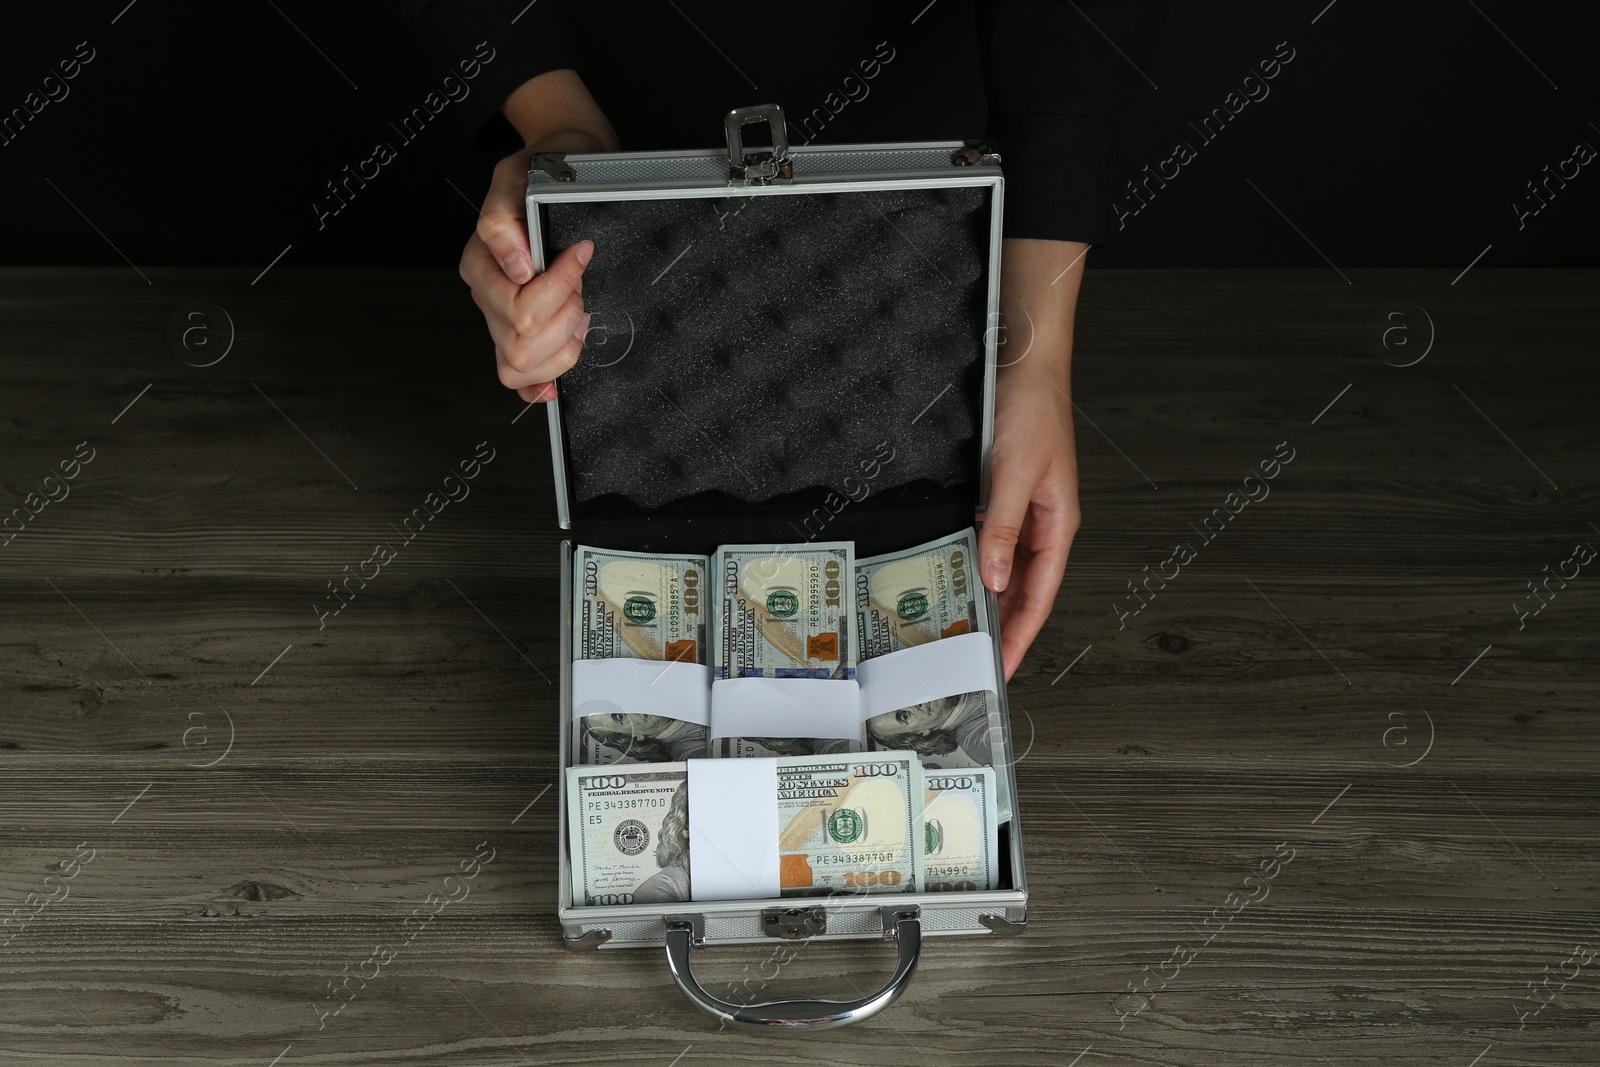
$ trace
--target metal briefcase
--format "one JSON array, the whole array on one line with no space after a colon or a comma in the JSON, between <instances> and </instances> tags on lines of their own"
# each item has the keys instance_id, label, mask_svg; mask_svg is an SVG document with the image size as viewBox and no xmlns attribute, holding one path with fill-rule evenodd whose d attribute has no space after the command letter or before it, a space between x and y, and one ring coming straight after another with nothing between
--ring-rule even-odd
<instances>
[{"instance_id":1,"label":"metal briefcase","mask_svg":"<svg viewBox=\"0 0 1600 1067\"><path fill-rule=\"evenodd\" d=\"M781 109L768 105L731 111L725 122L727 150L534 156L527 182L528 223L535 266L542 270L560 249L592 237L597 251L584 276L584 300L593 317L583 356L547 408L560 525L585 543L620 549L707 552L718 543L854 539L859 555L902 548L966 527L987 495L995 374L1003 181L998 158L977 141L789 147ZM893 1002L915 972L923 934L1020 935L1026 924L1027 889L1013 772L1001 790L1012 816L1000 829L1000 889L976 891L591 906L570 903L567 820L558 818L559 920L569 949L666 946L669 971L684 994L701 1010L735 1025L822 1028L860 1021ZM714 997L691 975L691 950L719 943L760 943L768 938L894 940L899 962L887 986L865 998L741 1004ZM561 542L561 803L564 814L572 730L572 541ZM1002 681L996 760L1012 766L1010 723ZM770 125L772 147L746 151L742 131L752 121ZM993 595L985 589L991 619L999 620Z\"/></svg>"}]
</instances>

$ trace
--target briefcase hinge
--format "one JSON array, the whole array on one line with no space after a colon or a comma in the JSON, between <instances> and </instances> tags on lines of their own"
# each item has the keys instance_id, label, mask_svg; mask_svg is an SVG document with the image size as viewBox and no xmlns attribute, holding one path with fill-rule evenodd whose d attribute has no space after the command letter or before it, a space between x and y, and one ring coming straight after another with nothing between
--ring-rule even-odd
<instances>
[{"instance_id":1,"label":"briefcase hinge","mask_svg":"<svg viewBox=\"0 0 1600 1067\"><path fill-rule=\"evenodd\" d=\"M808 938L826 933L827 919L825 908L818 906L810 907L774 908L765 909L762 913L762 932L769 937L795 940Z\"/></svg>"},{"instance_id":2,"label":"briefcase hinge","mask_svg":"<svg viewBox=\"0 0 1600 1067\"><path fill-rule=\"evenodd\" d=\"M961 147L952 152L950 159L952 166L972 166L980 164L998 164L1001 160L992 141L986 139L967 139Z\"/></svg>"},{"instance_id":3,"label":"briefcase hinge","mask_svg":"<svg viewBox=\"0 0 1600 1067\"><path fill-rule=\"evenodd\" d=\"M532 158L531 169L543 171L551 180L559 182L571 182L576 179L575 170L566 162L565 153L554 152L536 153Z\"/></svg>"}]
</instances>

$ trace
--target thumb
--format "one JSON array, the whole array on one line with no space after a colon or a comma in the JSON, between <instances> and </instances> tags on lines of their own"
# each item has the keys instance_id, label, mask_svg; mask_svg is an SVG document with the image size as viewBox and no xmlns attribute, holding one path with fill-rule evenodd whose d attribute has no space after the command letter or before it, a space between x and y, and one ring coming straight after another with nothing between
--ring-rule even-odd
<instances>
[{"instance_id":1,"label":"thumb","mask_svg":"<svg viewBox=\"0 0 1600 1067\"><path fill-rule=\"evenodd\" d=\"M1003 592L1009 583L1015 549L1020 539L1037 474L1031 467L1020 469L1004 462L993 467L993 482L987 508L983 514L979 540L980 571L984 584L995 593Z\"/></svg>"},{"instance_id":2,"label":"thumb","mask_svg":"<svg viewBox=\"0 0 1600 1067\"><path fill-rule=\"evenodd\" d=\"M490 187L479 216L476 232L510 280L520 286L533 278L533 267L527 233L526 211L523 201L531 152L526 150L501 160L495 167Z\"/></svg>"}]
</instances>

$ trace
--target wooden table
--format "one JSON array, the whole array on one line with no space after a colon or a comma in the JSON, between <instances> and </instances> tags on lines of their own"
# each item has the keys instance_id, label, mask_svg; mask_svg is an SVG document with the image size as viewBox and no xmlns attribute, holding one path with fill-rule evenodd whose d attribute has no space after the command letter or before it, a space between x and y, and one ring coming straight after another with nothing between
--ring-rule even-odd
<instances>
[{"instance_id":1,"label":"wooden table","mask_svg":"<svg viewBox=\"0 0 1600 1067\"><path fill-rule=\"evenodd\" d=\"M4 508L18 506L86 442L76 477L0 548L0 893L15 919L0 939L0 1062L7 1064L928 1064L1592 1064L1600 1054L1599 740L1600 564L1582 567L1535 616L1528 583L1565 569L1576 543L1597 544L1595 271L1353 272L1096 272L1084 289L1077 380L1084 519L1057 611L1012 687L1033 905L1025 937L931 940L909 994L878 1020L810 1037L719 1032L671 987L660 951L565 953L555 924L556 542L544 418L498 387L476 309L450 272L298 271L281 265L253 286L250 271L33 270L0 272ZM341 613L323 618L328 591L484 441L495 458ZM768 983L773 994L847 995L888 975L885 945L812 946ZM710 988L771 970L764 947L705 952ZM408 941L405 918L489 853L469 891ZM1127 585L1161 569L1181 541L1195 554L1136 616ZM1228 502L1282 441L1294 453L1258 502Z\"/></svg>"}]
</instances>

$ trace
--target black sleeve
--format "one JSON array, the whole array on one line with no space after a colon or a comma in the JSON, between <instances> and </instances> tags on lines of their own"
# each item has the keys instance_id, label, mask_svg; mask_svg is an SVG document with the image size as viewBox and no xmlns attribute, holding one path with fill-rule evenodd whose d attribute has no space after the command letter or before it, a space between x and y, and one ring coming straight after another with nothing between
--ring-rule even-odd
<instances>
[{"instance_id":1,"label":"black sleeve","mask_svg":"<svg viewBox=\"0 0 1600 1067\"><path fill-rule=\"evenodd\" d=\"M1144 74L1170 0L978 0L976 15L988 103L988 136L996 142L1006 177L1004 236L1106 243L1111 235L1116 114L1146 81Z\"/></svg>"},{"instance_id":2,"label":"black sleeve","mask_svg":"<svg viewBox=\"0 0 1600 1067\"><path fill-rule=\"evenodd\" d=\"M552 70L582 68L577 46L566 27L558 0L391 0L437 78L453 76L461 80L474 63L479 73L471 81L471 93L451 110L477 146L486 150L509 152L521 146L521 140L498 110L507 98L526 81Z\"/></svg>"}]
</instances>

